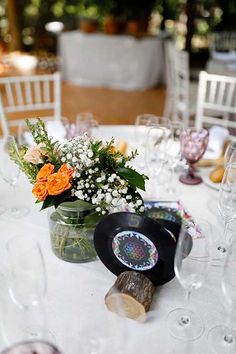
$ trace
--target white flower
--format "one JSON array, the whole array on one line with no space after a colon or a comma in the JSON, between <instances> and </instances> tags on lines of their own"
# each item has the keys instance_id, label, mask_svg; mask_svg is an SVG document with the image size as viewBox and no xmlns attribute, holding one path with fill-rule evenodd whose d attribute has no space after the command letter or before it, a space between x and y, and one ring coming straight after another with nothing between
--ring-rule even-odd
<instances>
[{"instance_id":1,"label":"white flower","mask_svg":"<svg viewBox=\"0 0 236 354\"><path fill-rule=\"evenodd\" d=\"M105 195L105 199L107 204L110 204L112 200L112 197L110 193L106 193Z\"/></svg>"},{"instance_id":2,"label":"white flower","mask_svg":"<svg viewBox=\"0 0 236 354\"><path fill-rule=\"evenodd\" d=\"M42 152L41 147L38 145L37 145L29 148L24 156L24 160L31 163L36 165L42 163L43 163L42 156L43 155Z\"/></svg>"},{"instance_id":3,"label":"white flower","mask_svg":"<svg viewBox=\"0 0 236 354\"><path fill-rule=\"evenodd\" d=\"M118 196L118 194L117 190L114 190L112 193L113 196L116 197Z\"/></svg>"}]
</instances>

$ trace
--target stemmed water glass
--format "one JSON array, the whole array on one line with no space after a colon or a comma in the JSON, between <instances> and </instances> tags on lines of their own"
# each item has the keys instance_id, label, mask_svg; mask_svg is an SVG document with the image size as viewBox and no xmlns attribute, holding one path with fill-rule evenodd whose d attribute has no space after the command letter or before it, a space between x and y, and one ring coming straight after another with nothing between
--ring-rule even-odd
<instances>
[{"instance_id":1,"label":"stemmed water glass","mask_svg":"<svg viewBox=\"0 0 236 354\"><path fill-rule=\"evenodd\" d=\"M4 181L9 184L10 187L12 191L12 195L13 195L15 200L15 189L20 173L19 167L12 161L9 155L12 146L16 144L15 140L13 136L7 136L1 141L0 146L0 174ZM20 207L12 206L8 211L8 212L11 217L18 218L24 216L28 214L28 208L24 207Z\"/></svg>"},{"instance_id":2,"label":"stemmed water glass","mask_svg":"<svg viewBox=\"0 0 236 354\"><path fill-rule=\"evenodd\" d=\"M166 192L170 195L174 195L176 192L176 188L173 183L174 171L176 167L180 161L181 157L181 145L180 141L182 134L184 130L184 126L182 122L177 121L173 121L170 123L171 129L171 135L170 135L166 145L166 157L167 167L170 171L170 175L168 179L168 182L166 186Z\"/></svg>"},{"instance_id":3,"label":"stemmed water glass","mask_svg":"<svg viewBox=\"0 0 236 354\"><path fill-rule=\"evenodd\" d=\"M176 276L184 289L185 289L187 302L188 302L192 291L201 287L205 280L207 275L207 272L210 262L209 238L210 234L210 226L204 219L196 223L192 221L189 221L183 224L182 227L177 244L175 255L174 267ZM170 333L173 337L186 341L190 340L194 340L200 337L204 330L204 325L199 315L193 311L187 308L177 308L169 313L167 321L167 325Z\"/></svg>"},{"instance_id":4,"label":"stemmed water glass","mask_svg":"<svg viewBox=\"0 0 236 354\"><path fill-rule=\"evenodd\" d=\"M134 135L136 147L138 147L138 155L136 158L137 166L140 170L144 170L145 166L144 157L145 159L145 151L146 147L145 146L147 139L147 134L150 127L159 124L161 118L155 115L151 114L141 114L136 117L134 128Z\"/></svg>"},{"instance_id":5,"label":"stemmed water glass","mask_svg":"<svg viewBox=\"0 0 236 354\"><path fill-rule=\"evenodd\" d=\"M42 338L47 339L48 333L46 330L46 321L44 305L44 298L46 291L46 273L44 260L40 246L32 235L24 235L22 236L16 236L10 239L7 243L6 248L9 265L9 271L7 277L7 284L10 302L9 309L9 318L6 319L11 323L16 321L15 328L15 333L9 333L6 329L6 337L11 336L22 339L37 339ZM12 312L13 320L10 315ZM19 322L17 324L16 318Z\"/></svg>"},{"instance_id":6,"label":"stemmed water glass","mask_svg":"<svg viewBox=\"0 0 236 354\"><path fill-rule=\"evenodd\" d=\"M188 128L182 133L181 140L181 152L184 158L188 161L189 165L188 173L185 175L180 175L179 181L185 184L194 185L198 184L202 182L202 177L195 175L195 169L194 164L200 160L206 150L208 144L209 134L207 130L203 128L198 130L194 128Z\"/></svg>"},{"instance_id":7,"label":"stemmed water glass","mask_svg":"<svg viewBox=\"0 0 236 354\"><path fill-rule=\"evenodd\" d=\"M229 220L236 216L236 163L231 163L233 164L228 164L225 170L223 178L220 187L218 202L218 209L221 217L224 221L224 226L223 239L221 243L217 248L220 254L224 255L227 250L227 242L228 244L227 235L227 224Z\"/></svg>"},{"instance_id":8,"label":"stemmed water glass","mask_svg":"<svg viewBox=\"0 0 236 354\"><path fill-rule=\"evenodd\" d=\"M236 331L234 327L236 312L236 281L235 283L236 275L236 239L235 235L236 231L236 219L231 219L227 226L227 231L228 237L231 241L229 247L226 257L223 270L223 275L221 284L225 302L225 306L227 310L228 314L228 325L220 325L216 326L209 331L208 336L208 340L211 346L216 353L224 354L231 354L236 353Z\"/></svg>"},{"instance_id":9,"label":"stemmed water glass","mask_svg":"<svg viewBox=\"0 0 236 354\"><path fill-rule=\"evenodd\" d=\"M229 144L228 145L225 151L224 158L224 165L226 168L229 163L233 163L236 162L236 140L233 141Z\"/></svg>"},{"instance_id":10,"label":"stemmed water glass","mask_svg":"<svg viewBox=\"0 0 236 354\"><path fill-rule=\"evenodd\" d=\"M76 125L75 127L76 135L81 135L87 132L89 136L99 137L99 125L97 121L91 112L81 112L77 114L76 119Z\"/></svg>"},{"instance_id":11,"label":"stemmed water glass","mask_svg":"<svg viewBox=\"0 0 236 354\"><path fill-rule=\"evenodd\" d=\"M152 194L156 189L157 185L162 184L161 173L163 169L165 163L166 149L167 142L170 137L172 133L171 128L168 124L164 125L165 124L156 124L156 125L149 127L147 134L146 142L145 155L145 164L146 170L150 178L150 189ZM158 179L158 184L157 182Z\"/></svg>"}]
</instances>

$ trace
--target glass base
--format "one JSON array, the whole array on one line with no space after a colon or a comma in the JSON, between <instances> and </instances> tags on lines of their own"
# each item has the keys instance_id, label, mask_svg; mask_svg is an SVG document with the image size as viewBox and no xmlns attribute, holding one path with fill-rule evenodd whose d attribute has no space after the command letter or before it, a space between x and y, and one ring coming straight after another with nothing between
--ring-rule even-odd
<instances>
[{"instance_id":1,"label":"glass base","mask_svg":"<svg viewBox=\"0 0 236 354\"><path fill-rule=\"evenodd\" d=\"M28 215L29 211L30 210L26 207L13 207L7 210L8 217L9 216L13 218L20 218L25 216Z\"/></svg>"},{"instance_id":2,"label":"glass base","mask_svg":"<svg viewBox=\"0 0 236 354\"><path fill-rule=\"evenodd\" d=\"M229 327L223 326L216 326L209 331L208 336L208 340L211 347L214 351L215 353L226 354L224 353L231 354L236 353L236 330L228 328Z\"/></svg>"},{"instance_id":3,"label":"glass base","mask_svg":"<svg viewBox=\"0 0 236 354\"><path fill-rule=\"evenodd\" d=\"M2 215L6 210L4 206L0 205L0 215Z\"/></svg>"},{"instance_id":4,"label":"glass base","mask_svg":"<svg viewBox=\"0 0 236 354\"><path fill-rule=\"evenodd\" d=\"M177 308L169 313L167 320L167 326L169 331L172 336L183 341L192 341L197 339L203 334L204 330L204 326L202 321L200 317L194 312L190 310L182 308Z\"/></svg>"},{"instance_id":5,"label":"glass base","mask_svg":"<svg viewBox=\"0 0 236 354\"><path fill-rule=\"evenodd\" d=\"M200 176L187 174L186 175L182 175L179 177L179 181L183 183L183 184L192 185L196 185L202 183L202 178Z\"/></svg>"}]
</instances>

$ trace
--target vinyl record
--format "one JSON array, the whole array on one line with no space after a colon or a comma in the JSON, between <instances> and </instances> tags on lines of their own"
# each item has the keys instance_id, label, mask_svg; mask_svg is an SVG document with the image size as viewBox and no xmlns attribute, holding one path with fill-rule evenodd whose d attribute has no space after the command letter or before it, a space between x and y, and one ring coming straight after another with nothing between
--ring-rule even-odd
<instances>
[{"instance_id":1,"label":"vinyl record","mask_svg":"<svg viewBox=\"0 0 236 354\"><path fill-rule=\"evenodd\" d=\"M146 209L145 214L145 215L157 221L158 222L168 230L173 233L174 236L177 241L180 232L182 221L181 217L178 215L177 210L175 210L170 208L162 207L153 207Z\"/></svg>"},{"instance_id":2,"label":"vinyl record","mask_svg":"<svg viewBox=\"0 0 236 354\"><path fill-rule=\"evenodd\" d=\"M117 275L127 270L134 270L140 272L146 276L152 281L154 285L160 285L166 283L174 277L174 257L176 242L169 232L160 224L156 221L146 216L141 216L137 214L126 212L120 212L111 214L103 218L97 226L94 235L94 242L97 253L99 257L106 267L112 272Z\"/></svg>"}]
</instances>

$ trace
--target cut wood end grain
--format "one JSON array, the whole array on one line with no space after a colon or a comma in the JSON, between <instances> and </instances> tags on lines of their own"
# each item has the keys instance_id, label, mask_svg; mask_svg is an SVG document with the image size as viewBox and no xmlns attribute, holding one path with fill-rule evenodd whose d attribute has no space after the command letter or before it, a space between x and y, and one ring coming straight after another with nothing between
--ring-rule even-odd
<instances>
[{"instance_id":1,"label":"cut wood end grain","mask_svg":"<svg viewBox=\"0 0 236 354\"><path fill-rule=\"evenodd\" d=\"M149 310L153 296L155 291L155 287L152 283L147 277L140 273L133 271L127 271L122 273L118 276L116 281L108 292L105 297L105 304L109 310L118 314L132 319L144 321L146 317L146 312Z\"/></svg>"}]
</instances>

